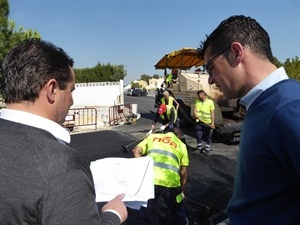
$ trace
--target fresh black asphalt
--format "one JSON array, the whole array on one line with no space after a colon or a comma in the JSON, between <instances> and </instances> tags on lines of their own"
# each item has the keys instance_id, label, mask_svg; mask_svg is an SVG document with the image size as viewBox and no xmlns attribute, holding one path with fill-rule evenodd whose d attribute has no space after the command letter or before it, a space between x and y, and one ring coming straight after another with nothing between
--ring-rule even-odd
<instances>
[{"instance_id":1,"label":"fresh black asphalt","mask_svg":"<svg viewBox=\"0 0 300 225\"><path fill-rule=\"evenodd\" d=\"M227 157L225 153L230 151L228 146L223 147L218 143L212 143L219 147L216 153L210 156L192 153L193 147L189 147L190 166L188 168L188 183L185 192L186 197L185 204L190 222L190 225L212 225L217 223L226 218L226 206L231 195L236 162L235 157ZM127 145L143 137L148 130L133 124L127 132L126 127L105 129L103 130L78 134L73 134L70 146L80 152L88 162L107 157L122 157L127 158L132 157L131 153L125 153L122 147ZM157 205L157 214L160 221L160 225L171 225L168 212L163 201L159 201ZM136 225L136 220L137 212L128 208L129 214L127 221L122 225ZM224 149L224 154L219 153ZM139 138L135 133L139 133ZM194 141L192 136L190 141ZM134 172L128 176L134 175ZM97 205L101 207L102 203Z\"/></svg>"}]
</instances>

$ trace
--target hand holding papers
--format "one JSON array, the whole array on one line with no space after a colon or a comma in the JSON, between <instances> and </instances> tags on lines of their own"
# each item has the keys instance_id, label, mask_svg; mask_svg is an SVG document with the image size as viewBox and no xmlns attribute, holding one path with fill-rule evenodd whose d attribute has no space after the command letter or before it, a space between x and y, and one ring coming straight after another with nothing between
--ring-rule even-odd
<instances>
[{"instance_id":1,"label":"hand holding papers","mask_svg":"<svg viewBox=\"0 0 300 225\"><path fill-rule=\"evenodd\" d=\"M146 204L148 199L154 198L153 169L153 161L152 157L142 157L138 158L106 158L102 159L92 162L90 167L92 172L96 193L96 202L102 202L109 201L117 195L125 192L125 197L123 200L126 206L131 207L129 208L139 209L141 205Z\"/></svg>"}]
</instances>

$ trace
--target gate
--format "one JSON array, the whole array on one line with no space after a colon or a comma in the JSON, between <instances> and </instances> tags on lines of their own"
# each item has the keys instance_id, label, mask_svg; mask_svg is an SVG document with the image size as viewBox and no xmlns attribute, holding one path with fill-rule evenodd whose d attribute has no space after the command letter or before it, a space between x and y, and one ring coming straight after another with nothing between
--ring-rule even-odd
<instances>
[{"instance_id":1,"label":"gate","mask_svg":"<svg viewBox=\"0 0 300 225\"><path fill-rule=\"evenodd\" d=\"M74 127L81 126L94 126L96 131L97 129L97 112L96 108L71 108L73 109L69 109L69 111L66 117L65 122L61 125L71 131L75 130L74 129Z\"/></svg>"},{"instance_id":2,"label":"gate","mask_svg":"<svg viewBox=\"0 0 300 225\"><path fill-rule=\"evenodd\" d=\"M111 106L109 109L109 125L112 126L119 125L120 123L125 121L126 119L127 118L132 115L132 105L130 104L122 104L124 105L119 105Z\"/></svg>"}]
</instances>

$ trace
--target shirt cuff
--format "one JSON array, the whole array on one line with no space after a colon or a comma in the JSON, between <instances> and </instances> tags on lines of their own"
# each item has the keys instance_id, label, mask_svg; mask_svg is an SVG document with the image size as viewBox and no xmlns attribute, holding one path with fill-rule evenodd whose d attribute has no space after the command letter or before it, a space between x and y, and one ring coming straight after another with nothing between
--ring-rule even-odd
<instances>
[{"instance_id":1,"label":"shirt cuff","mask_svg":"<svg viewBox=\"0 0 300 225\"><path fill-rule=\"evenodd\" d=\"M121 222L121 217L119 213L117 211L110 209L106 209L108 210L103 211L103 213L106 212L110 212L116 214L119 218Z\"/></svg>"}]
</instances>

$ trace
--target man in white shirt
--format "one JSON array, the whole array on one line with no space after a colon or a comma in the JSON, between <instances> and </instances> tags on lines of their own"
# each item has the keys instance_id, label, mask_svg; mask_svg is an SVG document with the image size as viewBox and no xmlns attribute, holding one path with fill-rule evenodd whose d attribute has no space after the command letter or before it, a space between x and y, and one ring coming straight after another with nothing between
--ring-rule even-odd
<instances>
[{"instance_id":1,"label":"man in white shirt","mask_svg":"<svg viewBox=\"0 0 300 225\"><path fill-rule=\"evenodd\" d=\"M36 39L29 39L19 44L11 50L4 60L2 67L3 77L1 87L4 97L6 109L2 109L0 120L0 140L1 144L0 153L0 224L16 224L71 225L94 224L120 224L127 219L127 211L123 202L124 194L119 195L104 206L100 215L95 200L95 193L92 175L88 164L80 154L67 145L70 141L70 135L61 125L64 121L70 107L73 103L72 92L75 88L75 76L73 67L73 60L61 49L48 42Z\"/></svg>"}]
</instances>

